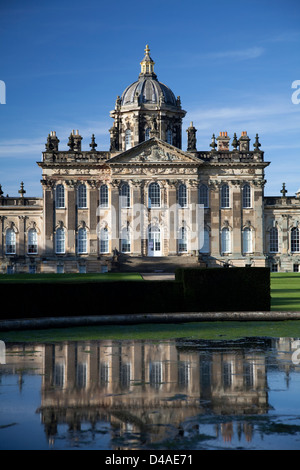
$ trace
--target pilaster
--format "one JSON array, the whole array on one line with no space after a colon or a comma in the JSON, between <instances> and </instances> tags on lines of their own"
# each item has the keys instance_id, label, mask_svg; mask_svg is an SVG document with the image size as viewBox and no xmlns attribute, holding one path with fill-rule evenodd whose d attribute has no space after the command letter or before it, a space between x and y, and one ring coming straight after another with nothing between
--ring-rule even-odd
<instances>
[{"instance_id":1,"label":"pilaster","mask_svg":"<svg viewBox=\"0 0 300 470\"><path fill-rule=\"evenodd\" d=\"M209 185L210 189L211 215L211 255L218 257L220 256L220 195L219 186L218 182L211 182Z\"/></svg>"}]
</instances>

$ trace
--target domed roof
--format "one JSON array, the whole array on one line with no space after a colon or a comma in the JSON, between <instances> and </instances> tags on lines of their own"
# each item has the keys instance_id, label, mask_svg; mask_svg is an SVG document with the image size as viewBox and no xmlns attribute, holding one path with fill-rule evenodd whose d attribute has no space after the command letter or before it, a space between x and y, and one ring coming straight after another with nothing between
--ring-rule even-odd
<instances>
[{"instance_id":1,"label":"domed roof","mask_svg":"<svg viewBox=\"0 0 300 470\"><path fill-rule=\"evenodd\" d=\"M145 55L141 63L141 72L138 80L133 83L126 88L121 97L120 104L123 105L128 105L134 103L136 97L138 96L138 104L146 103L151 104L159 104L163 102L168 105L177 106L177 101L171 89L157 80L157 76L154 72L154 62L150 56L150 50L147 44L145 51Z\"/></svg>"},{"instance_id":2,"label":"domed roof","mask_svg":"<svg viewBox=\"0 0 300 470\"><path fill-rule=\"evenodd\" d=\"M126 88L121 97L121 105L127 105L133 103L136 95L138 94L138 103L140 104L144 103L155 104L159 104L162 96L165 103L169 105L176 106L177 102L175 96L169 87L160 82L156 79L152 77L148 77L147 75L143 75L136 81Z\"/></svg>"}]
</instances>

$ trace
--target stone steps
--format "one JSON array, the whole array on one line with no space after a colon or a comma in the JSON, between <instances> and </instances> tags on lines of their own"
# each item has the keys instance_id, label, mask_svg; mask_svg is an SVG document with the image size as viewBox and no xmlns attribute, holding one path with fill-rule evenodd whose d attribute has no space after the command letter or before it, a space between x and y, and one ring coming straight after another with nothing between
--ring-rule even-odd
<instances>
[{"instance_id":1,"label":"stone steps","mask_svg":"<svg viewBox=\"0 0 300 470\"><path fill-rule=\"evenodd\" d=\"M176 268L183 267L200 267L200 264L196 256L180 256L158 257L140 257L128 256L120 255L116 264L115 262L112 270L122 272L131 272L156 273L154 272L175 273Z\"/></svg>"}]
</instances>

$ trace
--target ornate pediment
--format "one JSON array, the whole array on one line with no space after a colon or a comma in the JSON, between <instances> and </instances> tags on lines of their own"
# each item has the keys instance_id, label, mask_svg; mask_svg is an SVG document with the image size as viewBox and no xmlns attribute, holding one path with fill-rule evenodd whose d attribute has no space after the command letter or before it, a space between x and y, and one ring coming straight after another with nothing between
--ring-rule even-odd
<instances>
[{"instance_id":1,"label":"ornate pediment","mask_svg":"<svg viewBox=\"0 0 300 470\"><path fill-rule=\"evenodd\" d=\"M108 163L115 164L113 163L120 164L153 164L157 163L162 164L182 164L184 163L201 164L200 160L192 155L162 141L158 139L153 138L138 145L110 159Z\"/></svg>"}]
</instances>

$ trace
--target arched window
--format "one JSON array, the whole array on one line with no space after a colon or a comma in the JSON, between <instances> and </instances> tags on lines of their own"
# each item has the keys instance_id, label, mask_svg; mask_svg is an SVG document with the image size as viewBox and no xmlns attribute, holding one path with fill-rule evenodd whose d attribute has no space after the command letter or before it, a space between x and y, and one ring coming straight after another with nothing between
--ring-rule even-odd
<instances>
[{"instance_id":1,"label":"arched window","mask_svg":"<svg viewBox=\"0 0 300 470\"><path fill-rule=\"evenodd\" d=\"M245 184L243 187L242 196L243 208L251 208L251 189L249 184Z\"/></svg>"},{"instance_id":2,"label":"arched window","mask_svg":"<svg viewBox=\"0 0 300 470\"><path fill-rule=\"evenodd\" d=\"M124 183L121 187L121 207L124 208L129 208L130 206L130 187L128 183Z\"/></svg>"},{"instance_id":3,"label":"arched window","mask_svg":"<svg viewBox=\"0 0 300 470\"><path fill-rule=\"evenodd\" d=\"M87 231L85 227L81 227L78 231L78 252L79 254L83 254L87 253Z\"/></svg>"},{"instance_id":4,"label":"arched window","mask_svg":"<svg viewBox=\"0 0 300 470\"><path fill-rule=\"evenodd\" d=\"M272 227L270 230L269 235L270 239L269 240L269 251L272 252L276 253L279 251L278 238L278 231L277 227Z\"/></svg>"},{"instance_id":5,"label":"arched window","mask_svg":"<svg viewBox=\"0 0 300 470\"><path fill-rule=\"evenodd\" d=\"M127 227L122 229L121 240L121 252L126 253L130 252L131 251L130 232Z\"/></svg>"},{"instance_id":6,"label":"arched window","mask_svg":"<svg viewBox=\"0 0 300 470\"><path fill-rule=\"evenodd\" d=\"M172 146L173 144L173 134L171 129L168 129L167 132L167 143L171 144Z\"/></svg>"},{"instance_id":7,"label":"arched window","mask_svg":"<svg viewBox=\"0 0 300 470\"><path fill-rule=\"evenodd\" d=\"M108 230L105 226L105 228L102 228L100 232L100 253L108 253L109 251L109 237Z\"/></svg>"},{"instance_id":8,"label":"arched window","mask_svg":"<svg viewBox=\"0 0 300 470\"><path fill-rule=\"evenodd\" d=\"M208 192L208 188L205 184L201 184L199 188L199 204L203 204L204 208L208 208L209 206Z\"/></svg>"},{"instance_id":9,"label":"arched window","mask_svg":"<svg viewBox=\"0 0 300 470\"><path fill-rule=\"evenodd\" d=\"M187 206L187 189L185 184L180 184L178 191L178 203L181 208L186 208Z\"/></svg>"},{"instance_id":10,"label":"arched window","mask_svg":"<svg viewBox=\"0 0 300 470\"><path fill-rule=\"evenodd\" d=\"M86 185L84 184L80 184L78 187L78 208L87 208L87 194Z\"/></svg>"},{"instance_id":11,"label":"arched window","mask_svg":"<svg viewBox=\"0 0 300 470\"><path fill-rule=\"evenodd\" d=\"M160 207L161 203L160 192L160 188L159 184L155 182L156 183L152 183L149 185L148 196L148 200L149 198L148 204L149 208L151 208Z\"/></svg>"},{"instance_id":12,"label":"arched window","mask_svg":"<svg viewBox=\"0 0 300 470\"><path fill-rule=\"evenodd\" d=\"M210 243L209 230L206 228L204 228L203 235L203 244L201 248L200 249L200 253L209 253L210 251Z\"/></svg>"},{"instance_id":13,"label":"arched window","mask_svg":"<svg viewBox=\"0 0 300 470\"><path fill-rule=\"evenodd\" d=\"M145 130L145 141L149 140L150 138L150 127L147 127Z\"/></svg>"},{"instance_id":14,"label":"arched window","mask_svg":"<svg viewBox=\"0 0 300 470\"><path fill-rule=\"evenodd\" d=\"M27 247L28 254L37 254L38 250L38 238L36 229L33 228L28 231L28 249Z\"/></svg>"},{"instance_id":15,"label":"arched window","mask_svg":"<svg viewBox=\"0 0 300 470\"><path fill-rule=\"evenodd\" d=\"M231 233L229 229L229 228L226 227L222 229L221 236L221 249L222 253L230 253L231 251Z\"/></svg>"},{"instance_id":16,"label":"arched window","mask_svg":"<svg viewBox=\"0 0 300 470\"><path fill-rule=\"evenodd\" d=\"M299 228L297 227L293 227L291 230L291 252L299 252L300 245L299 244Z\"/></svg>"},{"instance_id":17,"label":"arched window","mask_svg":"<svg viewBox=\"0 0 300 470\"><path fill-rule=\"evenodd\" d=\"M253 251L253 244L252 235L252 231L250 227L246 227L243 231L243 253L252 253Z\"/></svg>"},{"instance_id":18,"label":"arched window","mask_svg":"<svg viewBox=\"0 0 300 470\"><path fill-rule=\"evenodd\" d=\"M131 133L130 129L126 129L125 134L125 150L129 150L131 147Z\"/></svg>"},{"instance_id":19,"label":"arched window","mask_svg":"<svg viewBox=\"0 0 300 470\"><path fill-rule=\"evenodd\" d=\"M187 252L187 231L185 227L181 227L179 231L178 248L178 253Z\"/></svg>"},{"instance_id":20,"label":"arched window","mask_svg":"<svg viewBox=\"0 0 300 470\"><path fill-rule=\"evenodd\" d=\"M62 227L58 228L57 227L55 239L56 243L56 253L59 254L64 254L65 252L65 232L64 228L60 228Z\"/></svg>"},{"instance_id":21,"label":"arched window","mask_svg":"<svg viewBox=\"0 0 300 470\"><path fill-rule=\"evenodd\" d=\"M230 206L230 201L229 188L228 184L223 184L221 188L221 207L224 208L229 208Z\"/></svg>"},{"instance_id":22,"label":"arched window","mask_svg":"<svg viewBox=\"0 0 300 470\"><path fill-rule=\"evenodd\" d=\"M55 198L56 204L56 208L65 208L65 192L63 184L60 184L56 186L56 200Z\"/></svg>"},{"instance_id":23,"label":"arched window","mask_svg":"<svg viewBox=\"0 0 300 470\"><path fill-rule=\"evenodd\" d=\"M100 207L104 208L108 208L108 189L107 185L104 184L100 186Z\"/></svg>"},{"instance_id":24,"label":"arched window","mask_svg":"<svg viewBox=\"0 0 300 470\"><path fill-rule=\"evenodd\" d=\"M11 228L10 228L6 230L6 254L16 254L16 235L13 229Z\"/></svg>"}]
</instances>

